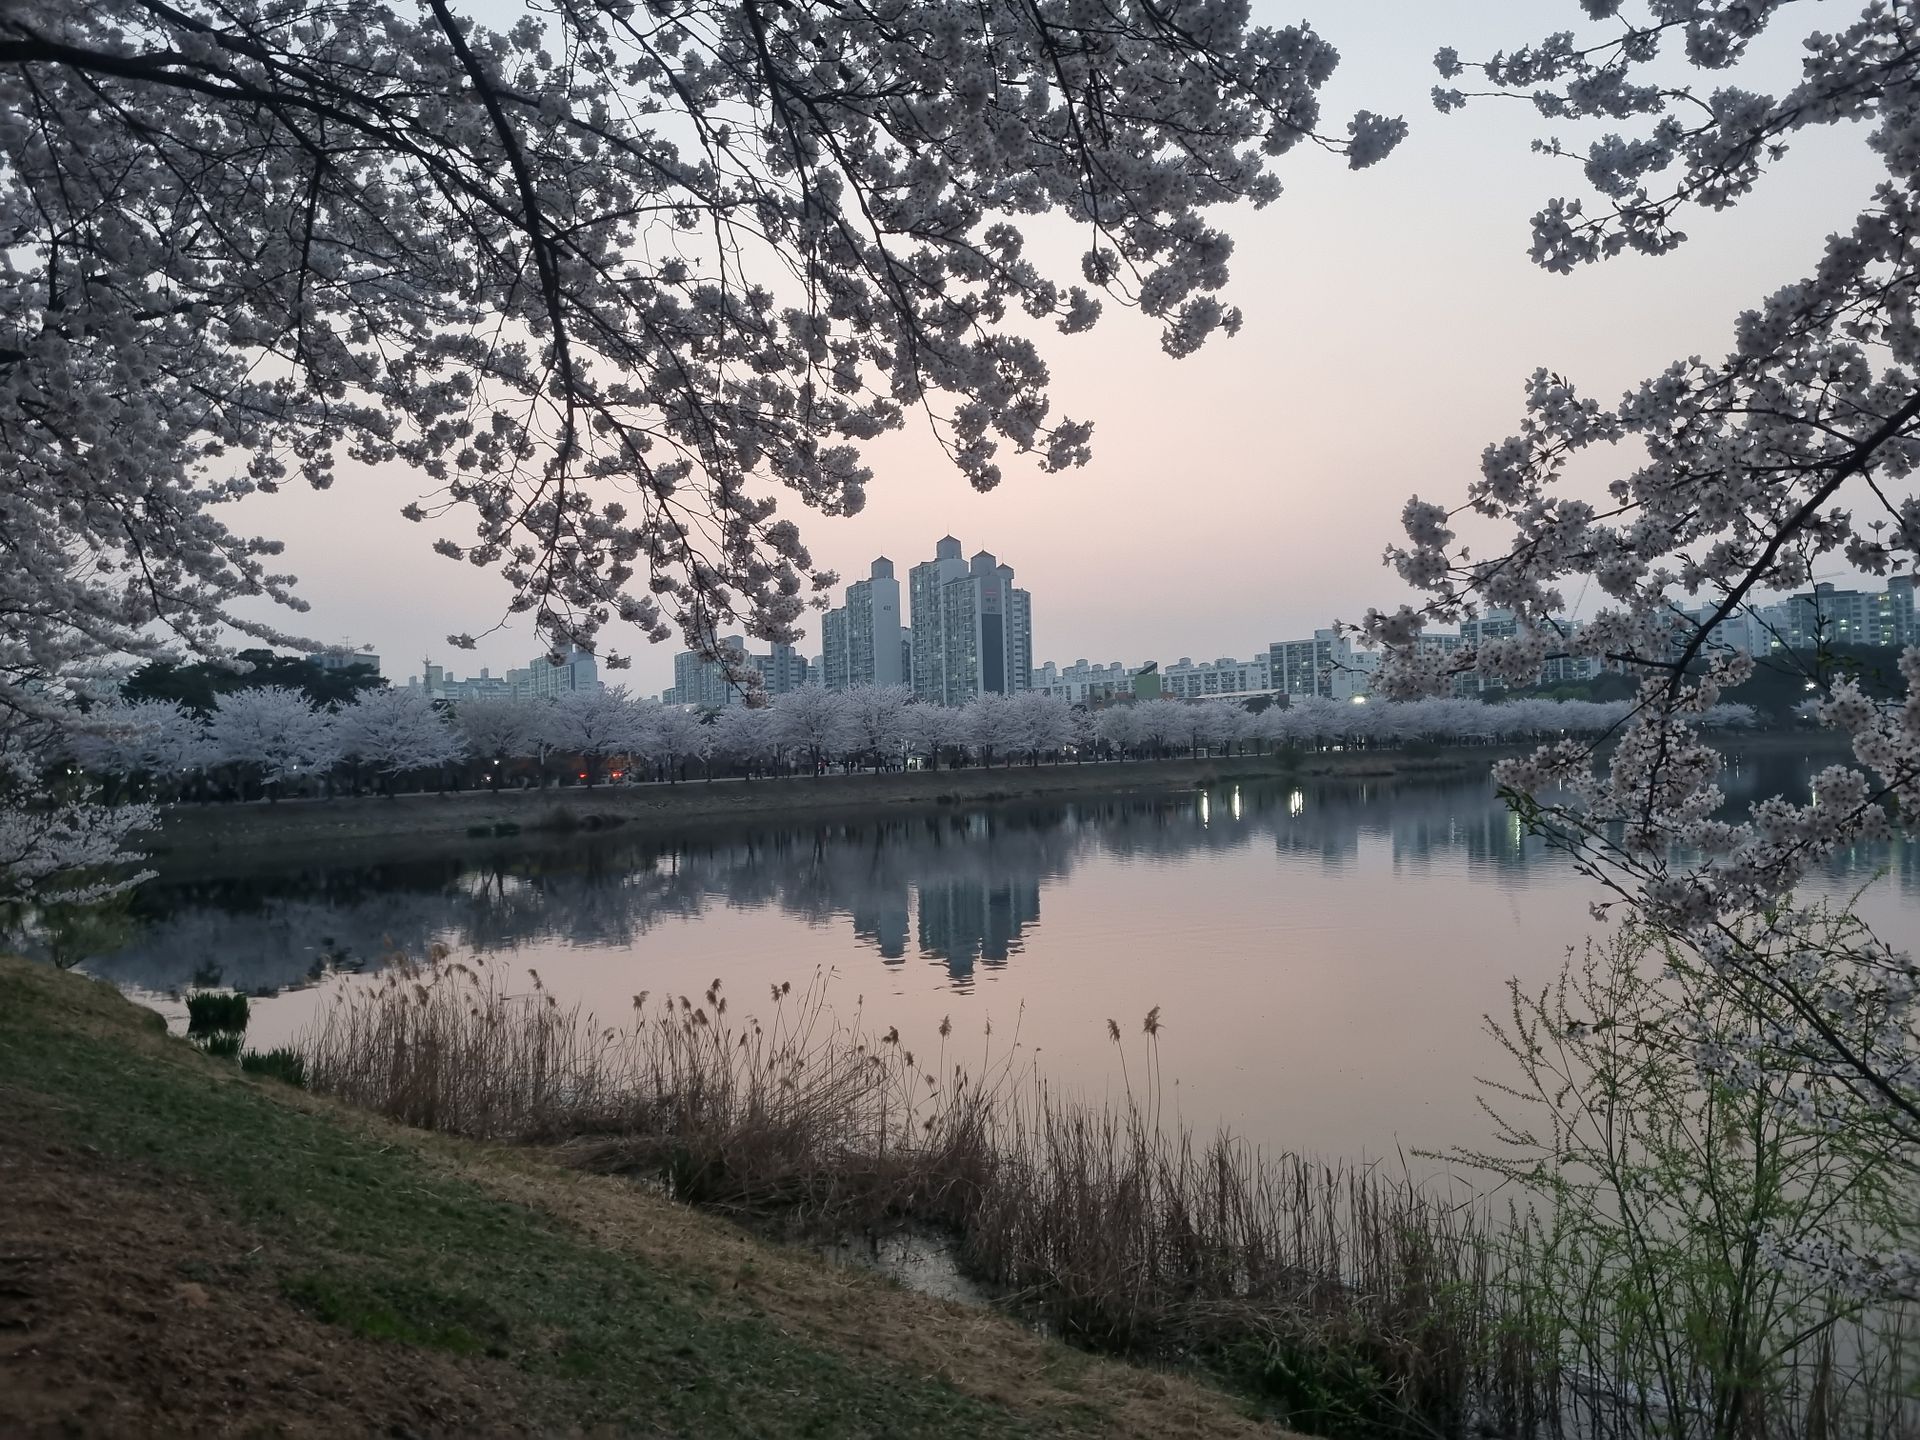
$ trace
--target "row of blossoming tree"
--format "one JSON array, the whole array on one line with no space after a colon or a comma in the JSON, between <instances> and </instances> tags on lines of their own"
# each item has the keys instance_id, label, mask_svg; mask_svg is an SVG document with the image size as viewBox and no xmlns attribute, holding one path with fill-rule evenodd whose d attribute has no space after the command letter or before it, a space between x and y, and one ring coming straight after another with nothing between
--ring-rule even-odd
<instances>
[{"instance_id":1,"label":"row of blossoming tree","mask_svg":"<svg viewBox=\"0 0 1920 1440\"><path fill-rule=\"evenodd\" d=\"M1156 759L1302 747L1501 742L1604 733L1626 718L1629 704L1531 699L1494 704L1451 698L1359 705L1311 697L1255 712L1238 703L1156 700L1091 711L1045 693L987 694L958 709L916 703L905 686L862 686L839 692L810 687L711 715L630 696L622 688L577 692L552 700L485 699L437 706L417 690L373 689L336 708L316 706L296 690L266 685L220 695L204 720L174 701L118 701L98 708L69 742L70 761L100 782L109 802L371 790L387 793L410 783L516 785L818 772L828 767L889 769L1059 760ZM1754 722L1748 707L1726 704L1712 718L1717 725L1745 728Z\"/></svg>"}]
</instances>

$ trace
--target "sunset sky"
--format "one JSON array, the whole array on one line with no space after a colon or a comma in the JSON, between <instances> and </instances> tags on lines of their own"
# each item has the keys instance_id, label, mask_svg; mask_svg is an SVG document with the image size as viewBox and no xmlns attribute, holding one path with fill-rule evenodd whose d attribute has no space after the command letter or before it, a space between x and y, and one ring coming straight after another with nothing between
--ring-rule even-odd
<instances>
[{"instance_id":1,"label":"sunset sky","mask_svg":"<svg viewBox=\"0 0 1920 1440\"><path fill-rule=\"evenodd\" d=\"M1245 329L1180 362L1164 357L1152 323L1113 308L1090 335L1052 338L1055 412L1095 422L1093 463L1057 476L1014 458L997 492L973 493L920 430L888 437L869 451L875 477L863 515L831 521L789 505L818 560L853 580L881 553L905 572L947 531L1011 564L1034 598L1035 661L1244 658L1267 644L1407 597L1379 559L1409 494L1456 502L1475 473L1481 448L1516 428L1524 377L1545 364L1605 400L1678 357L1726 350L1735 314L1811 267L1828 232L1850 221L1880 173L1859 130L1804 136L1755 196L1723 216L1688 215L1689 245L1661 260L1626 258L1570 276L1549 276L1527 262L1528 216L1553 193L1585 194L1578 166L1529 153L1530 138L1554 132L1525 104L1487 101L1448 117L1430 107L1434 50L1451 44L1468 60L1585 23L1574 0L1314 0L1298 8L1253 0L1263 22L1309 20L1343 52L1341 68L1323 97L1330 130L1359 107L1408 117L1413 133L1388 161L1357 174L1318 150L1285 157L1277 171L1288 193L1265 211L1216 212L1237 245L1228 299L1246 310ZM452 651L446 634L489 629L504 613L505 589L496 579L430 553L436 531L403 522L397 511L428 486L398 469L344 474L334 490L249 500L237 521L288 541L286 561L313 611L279 622L322 641L373 644L396 681L429 657L462 675L523 664L540 648L526 626L485 637L477 654ZM676 642L650 648L630 631L609 633L604 647L636 653L625 683L648 694L669 685ZM1793 34L1785 29L1762 46L1743 81L1778 92L1794 78ZM1040 241L1055 254L1078 251L1064 229ZM817 622L803 650L818 653Z\"/></svg>"}]
</instances>

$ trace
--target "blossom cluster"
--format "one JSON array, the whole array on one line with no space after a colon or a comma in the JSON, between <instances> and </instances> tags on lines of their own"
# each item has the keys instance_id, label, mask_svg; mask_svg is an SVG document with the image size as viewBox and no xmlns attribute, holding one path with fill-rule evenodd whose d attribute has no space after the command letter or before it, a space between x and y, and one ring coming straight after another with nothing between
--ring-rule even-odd
<instances>
[{"instance_id":1,"label":"blossom cluster","mask_svg":"<svg viewBox=\"0 0 1920 1440\"><path fill-rule=\"evenodd\" d=\"M1543 120L1591 133L1583 148L1547 135L1535 148L1580 159L1594 196L1552 199L1534 218L1533 259L1559 273L1628 252L1659 256L1685 243L1685 211L1736 207L1806 132L1855 125L1886 174L1862 208L1836 215L1832 234L1807 269L1737 318L1725 356L1679 358L1611 404L1583 392L1572 378L1540 369L1527 381L1521 431L1488 448L1460 504L1410 499L1387 563L1427 597L1420 606L1370 614L1362 628L1385 650L1380 685L1391 694L1431 693L1462 668L1498 675L1548 654L1582 657L1640 680L1638 698L1609 751L1561 741L1502 767L1501 779L1633 911L1733 983L1758 983L1801 1019L1793 1044L1867 1116L1902 1134L1892 1153L1920 1169L1920 1033L1900 996L1912 962L1868 936L1823 934L1791 897L1813 867L1842 847L1885 837L1920 799L1920 647L1904 651L1905 701L1874 702L1836 666L1808 669L1816 717L1850 739L1856 765L1835 765L1816 777L1810 804L1768 798L1737 823L1719 818L1721 761L1698 722L1753 665L1719 644L1717 624L1749 613L1759 590L1790 591L1812 583L1816 565L1842 563L1877 576L1911 570L1920 548L1920 376L1920 10L1873 0L1838 27L1805 30L1797 82L1777 96L1742 87L1742 66L1758 36L1804 10L1783 0L1606 2L1586 4L1589 24L1472 64L1443 49L1434 103L1446 112L1487 94L1525 98ZM1512 612L1520 636L1499 649L1441 655L1422 646L1423 628L1492 606ZM1744 1045L1721 1045L1701 1062L1720 1078L1743 1075L1779 1042L1757 1019ZM1602 448L1636 457L1597 492L1572 484ZM1575 582L1600 605L1578 630L1557 623ZM1686 82L1686 67L1714 77L1707 95Z\"/></svg>"},{"instance_id":2,"label":"blossom cluster","mask_svg":"<svg viewBox=\"0 0 1920 1440\"><path fill-rule=\"evenodd\" d=\"M1233 245L1209 218L1219 206L1275 200L1278 157L1314 145L1364 167L1387 155L1406 127L1363 111L1342 131L1322 126L1318 97L1339 57L1311 28L1255 26L1240 0L1191 0L1172 12L1148 0L626 5L570 3L532 7L504 29L476 23L445 0L410 6L307 6L276 1L15 0L0 9L0 234L0 427L12 465L0 520L16 551L5 612L29 618L8 640L52 674L80 638L145 653L157 624L210 649L223 623L273 638L228 602L260 594L299 608L272 542L232 534L217 516L220 503L295 481L325 488L341 463L407 468L421 497L401 513L451 526L433 548L506 576L518 611L563 649L618 621L628 639L681 633L707 651L725 616L781 642L827 582L777 502L783 492L826 515L858 512L872 476L862 451L879 434L925 420L972 484L992 487L1009 449L1052 469L1086 461L1090 425L1053 413L1035 327L1084 332L1112 301L1153 317L1168 352L1183 355L1240 320L1221 298ZM1056 275L1028 250L1023 224L1051 211L1080 228L1086 251Z\"/></svg>"}]
</instances>

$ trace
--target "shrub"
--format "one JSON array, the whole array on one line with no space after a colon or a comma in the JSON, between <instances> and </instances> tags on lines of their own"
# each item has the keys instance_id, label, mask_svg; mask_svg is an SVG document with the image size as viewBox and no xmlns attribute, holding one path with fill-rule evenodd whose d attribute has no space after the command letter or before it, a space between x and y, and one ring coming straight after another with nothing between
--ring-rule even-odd
<instances>
[{"instance_id":1,"label":"shrub","mask_svg":"<svg viewBox=\"0 0 1920 1440\"><path fill-rule=\"evenodd\" d=\"M188 1012L188 1034L195 1037L220 1033L243 1034L249 1021L249 1000L245 994L236 992L201 991L189 995L186 1000Z\"/></svg>"},{"instance_id":2,"label":"shrub","mask_svg":"<svg viewBox=\"0 0 1920 1440\"><path fill-rule=\"evenodd\" d=\"M248 1050L240 1055L240 1066L243 1071L268 1077L298 1088L304 1088L306 1083L305 1060L299 1051L291 1047L278 1047L267 1051Z\"/></svg>"},{"instance_id":3,"label":"shrub","mask_svg":"<svg viewBox=\"0 0 1920 1440\"><path fill-rule=\"evenodd\" d=\"M193 1037L194 1043L206 1054L211 1057L230 1060L239 1056L243 1042L241 1034L234 1032L213 1032Z\"/></svg>"}]
</instances>

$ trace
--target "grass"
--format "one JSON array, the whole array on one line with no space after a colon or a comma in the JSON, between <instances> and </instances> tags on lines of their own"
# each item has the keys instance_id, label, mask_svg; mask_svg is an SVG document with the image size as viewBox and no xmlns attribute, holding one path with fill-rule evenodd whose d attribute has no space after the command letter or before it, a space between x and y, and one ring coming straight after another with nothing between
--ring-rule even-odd
<instances>
[{"instance_id":1,"label":"grass","mask_svg":"<svg viewBox=\"0 0 1920 1440\"><path fill-rule=\"evenodd\" d=\"M946 1231L969 1272L1057 1333L1095 1351L1194 1366L1257 1399L1264 1412L1304 1430L1332 1437L1521 1435L1602 1433L1654 1388L1633 1347L1644 1334L1704 1374L1720 1363L1722 1322L1648 1328L1642 1301L1614 1291L1590 1254L1550 1256L1551 1217L1434 1191L1397 1176L1269 1154L1163 1121L1154 1011L1135 1040L1108 1021L1123 1066L1123 1101L1100 1108L1063 1100L991 1044L961 1060L949 1025L918 1055L898 1033L835 1018L821 980L801 992L776 986L757 1019L736 1013L718 980L701 996L638 997L616 1024L559 1004L540 984L516 991L501 968L475 969L437 953L423 966L395 960L378 983L334 1004L302 1043L313 1086L403 1122L476 1138L555 1144L586 1170L659 1179L678 1199L831 1237L908 1221ZM1737 1423L1688 1423L1659 1433L1747 1440L1810 1434L1809 1415L1833 1434L1889 1434L1844 1423L1865 1416L1916 1416L1899 1364L1855 1366L1855 1396L1810 1394L1792 1371L1809 1345L1792 1341L1771 1370L1733 1379L1760 1396ZM1807 1337L1851 1335L1849 1310L1816 1293L1806 1306ZM1644 1102L1646 1124L1667 1123L1691 1092L1670 1076ZM1678 1233L1650 1286L1662 1303L1673 1298L1690 1240ZM1576 1339L1566 1340L1567 1305L1592 1285Z\"/></svg>"},{"instance_id":2,"label":"grass","mask_svg":"<svg viewBox=\"0 0 1920 1440\"><path fill-rule=\"evenodd\" d=\"M267 1051L246 1050L239 1056L240 1066L244 1072L270 1077L297 1088L304 1088L306 1083L304 1058L298 1050L290 1047L277 1047Z\"/></svg>"},{"instance_id":3,"label":"grass","mask_svg":"<svg viewBox=\"0 0 1920 1440\"><path fill-rule=\"evenodd\" d=\"M554 1183L515 1162L494 1175L472 1146L453 1164L422 1141L278 1085L263 1085L154 1030L151 1017L91 981L0 960L0 1106L63 1145L89 1147L130 1172L188 1184L258 1240L249 1271L311 1317L366 1341L429 1350L490 1367L561 1428L726 1436L1145 1433L1094 1394L1039 1408L997 1403L945 1379L885 1362L886 1344L847 1347L810 1336L735 1297L701 1264L651 1263L591 1232L682 1226L690 1255L722 1241L657 1212L603 1227L590 1211L560 1215L502 1194L545 1193ZM898 1298L881 1296L867 1307L899 1326L948 1324L939 1306L901 1319ZM770 1250L759 1261L775 1272L797 1262ZM630 1194L617 1203L671 1207ZM566 1206L582 1205L578 1190L565 1190ZM1008 1345L1034 1344L1009 1328Z\"/></svg>"},{"instance_id":4,"label":"grass","mask_svg":"<svg viewBox=\"0 0 1920 1440\"><path fill-rule=\"evenodd\" d=\"M962 1064L946 1024L930 1053L833 1018L823 986L775 988L763 1020L736 1019L718 981L701 998L637 996L625 1023L610 1025L559 1004L539 987L515 994L503 974L433 957L426 966L393 965L378 985L332 1007L303 1042L312 1086L406 1123L477 1138L566 1144L573 1162L593 1171L660 1178L679 1199L817 1234L847 1234L907 1219L953 1235L966 1268L1058 1333L1097 1351L1197 1364L1258 1398L1266 1412L1320 1434L1455 1433L1479 1403L1531 1414L1551 1381L1492 1319L1490 1214L1378 1173L1256 1153L1224 1137L1208 1142L1160 1119L1161 1085L1152 1051L1157 1014L1145 1021L1146 1061L1118 1109L1066 1104L990 1048Z\"/></svg>"}]
</instances>

